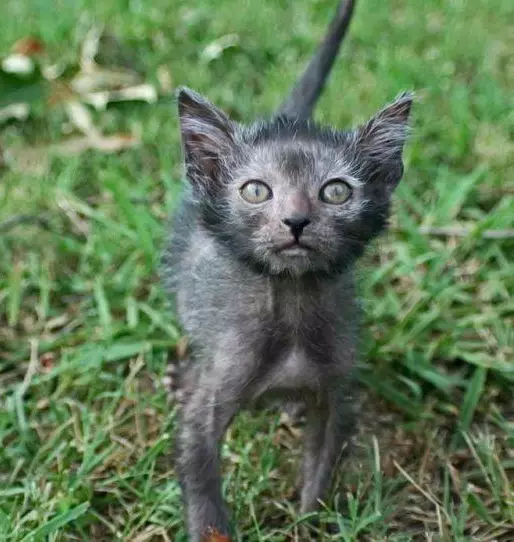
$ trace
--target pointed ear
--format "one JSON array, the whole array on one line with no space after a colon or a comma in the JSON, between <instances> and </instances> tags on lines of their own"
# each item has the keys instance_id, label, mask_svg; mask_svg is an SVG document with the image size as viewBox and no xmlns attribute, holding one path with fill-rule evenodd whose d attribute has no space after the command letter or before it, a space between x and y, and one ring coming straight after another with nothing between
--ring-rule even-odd
<instances>
[{"instance_id":1,"label":"pointed ear","mask_svg":"<svg viewBox=\"0 0 514 542\"><path fill-rule=\"evenodd\" d=\"M374 182L379 181L383 186L384 196L389 197L399 182L403 174L402 151L409 132L408 120L413 100L413 93L405 92L396 98L394 102L381 110L363 126L357 130L357 145L368 163L368 178Z\"/></svg>"},{"instance_id":2,"label":"pointed ear","mask_svg":"<svg viewBox=\"0 0 514 542\"><path fill-rule=\"evenodd\" d=\"M233 142L233 127L231 122L225 114L208 101L194 91L183 87L178 91L178 105L181 137L184 150L187 170L192 180L198 176L214 180L218 177L223 157L230 149Z\"/></svg>"}]
</instances>

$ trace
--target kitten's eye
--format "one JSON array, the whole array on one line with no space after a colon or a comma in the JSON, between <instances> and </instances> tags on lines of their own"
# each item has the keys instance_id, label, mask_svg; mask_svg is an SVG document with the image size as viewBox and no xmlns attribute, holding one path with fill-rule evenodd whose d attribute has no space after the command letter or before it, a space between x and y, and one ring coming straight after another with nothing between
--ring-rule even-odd
<instances>
[{"instance_id":1,"label":"kitten's eye","mask_svg":"<svg viewBox=\"0 0 514 542\"><path fill-rule=\"evenodd\" d=\"M333 204L341 204L348 200L351 195L352 190L350 186L345 182L339 179L335 179L325 184L320 191L319 198L326 203Z\"/></svg>"},{"instance_id":2,"label":"kitten's eye","mask_svg":"<svg viewBox=\"0 0 514 542\"><path fill-rule=\"evenodd\" d=\"M270 188L264 182L260 181L249 181L244 184L240 190L240 193L243 199L249 203L256 204L264 202L272 197L272 192Z\"/></svg>"}]
</instances>

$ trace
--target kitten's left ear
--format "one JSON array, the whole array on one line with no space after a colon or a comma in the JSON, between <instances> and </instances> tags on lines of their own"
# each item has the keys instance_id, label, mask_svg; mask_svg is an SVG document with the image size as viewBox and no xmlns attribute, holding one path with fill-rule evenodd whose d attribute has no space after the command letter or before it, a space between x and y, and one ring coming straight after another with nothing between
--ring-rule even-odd
<instances>
[{"instance_id":1,"label":"kitten's left ear","mask_svg":"<svg viewBox=\"0 0 514 542\"><path fill-rule=\"evenodd\" d=\"M399 182L403 174L402 151L409 132L408 120L413 100L413 93L405 92L396 98L394 102L381 110L363 126L357 130L357 145L369 163L368 175L370 179L383 185L384 196L389 197Z\"/></svg>"},{"instance_id":2,"label":"kitten's left ear","mask_svg":"<svg viewBox=\"0 0 514 542\"><path fill-rule=\"evenodd\" d=\"M233 126L228 117L219 109L194 91L183 87L178 91L178 105L181 134L187 168L191 174L190 181L212 182L218 177L222 156L229 151L233 143Z\"/></svg>"}]
</instances>

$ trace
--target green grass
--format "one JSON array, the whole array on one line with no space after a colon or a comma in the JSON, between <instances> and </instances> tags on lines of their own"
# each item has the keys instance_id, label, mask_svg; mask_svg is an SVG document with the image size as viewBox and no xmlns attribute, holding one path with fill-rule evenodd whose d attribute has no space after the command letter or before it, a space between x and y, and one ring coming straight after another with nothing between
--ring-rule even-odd
<instances>
[{"instance_id":1,"label":"green grass","mask_svg":"<svg viewBox=\"0 0 514 542\"><path fill-rule=\"evenodd\" d=\"M353 456L341 470L333 497L321 514L321 520L337 520L343 541L514 540L514 258L514 239L484 239L483 230L514 228L513 3L509 0L395 0L390 2L368 1L359 4L351 31L319 106L317 118L340 127L362 121L404 89L415 89L420 97L413 118L414 134L406 152L407 172L397 193L391 232L379 240L362 263L360 286L365 311L361 371L364 390L361 425ZM0 223L16 214L46 216L50 229L23 224L0 235L0 541L63 540L185 540L178 488L171 459L175 412L160 382L168 357L181 337L155 274L165 220L175 201L182 181L176 114L172 99L166 98L153 105L132 104L114 105L94 118L104 131L140 130L144 144L115 156L90 152L71 159L57 158L40 174L3 170L0 179ZM0 52L6 53L14 41L33 33L43 38L53 59L74 60L88 24L100 20L133 49L149 80L155 80L160 65L169 68L174 85L186 84L204 93L239 120L269 113L280 101L313 50L335 5L335 0L296 2L216 0L93 1L7 0L0 35ZM301 440L273 414L240 415L225 441L226 493L245 541L308 540L290 498ZM2 145L23 145L60 138L64 116L58 107L26 122L6 125L0 133ZM209 63L203 53L211 41L235 32L239 43ZM419 227L470 227L467 237L439 237L420 233ZM311 540L336 540L328 535L312 534Z\"/></svg>"}]
</instances>

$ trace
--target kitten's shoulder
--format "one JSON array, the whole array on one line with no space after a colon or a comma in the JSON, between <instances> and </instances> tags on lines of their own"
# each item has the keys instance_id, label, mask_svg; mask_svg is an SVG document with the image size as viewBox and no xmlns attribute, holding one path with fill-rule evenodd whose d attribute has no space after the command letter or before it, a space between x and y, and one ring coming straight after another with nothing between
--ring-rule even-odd
<instances>
[{"instance_id":1,"label":"kitten's shoulder","mask_svg":"<svg viewBox=\"0 0 514 542\"><path fill-rule=\"evenodd\" d=\"M169 219L166 229L166 236L160 264L161 273L164 278L165 284L168 289L174 290L176 286L176 277L179 272L182 261L190 249L195 233L198 229L197 210L195 205L191 188L187 185L181 196L179 203Z\"/></svg>"}]
</instances>

